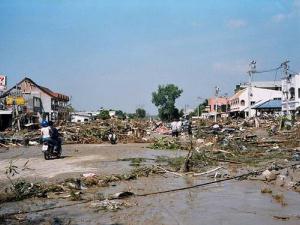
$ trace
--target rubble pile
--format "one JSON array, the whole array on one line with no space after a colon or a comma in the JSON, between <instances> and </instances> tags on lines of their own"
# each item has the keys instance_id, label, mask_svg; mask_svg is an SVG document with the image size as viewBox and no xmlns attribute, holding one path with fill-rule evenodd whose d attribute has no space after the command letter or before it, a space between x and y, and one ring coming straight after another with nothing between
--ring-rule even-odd
<instances>
[{"instance_id":1,"label":"rubble pile","mask_svg":"<svg viewBox=\"0 0 300 225\"><path fill-rule=\"evenodd\" d=\"M150 141L146 137L151 124L147 121L137 120L133 120L129 121L125 120L112 119L110 120L97 120L85 123L75 123L65 122L60 124L57 127L60 133L65 144L100 144L108 141L108 136L111 129L117 136L119 143L144 143ZM0 133L0 147L8 148L11 146L17 146L38 145L40 141L40 133L39 129L28 129L30 128L16 132L10 129L4 130L6 131Z\"/></svg>"},{"instance_id":2,"label":"rubble pile","mask_svg":"<svg viewBox=\"0 0 300 225\"><path fill-rule=\"evenodd\" d=\"M145 138L147 133L146 129L149 127L148 122L142 121L135 121L111 120L106 120L102 121L98 120L87 123L80 124L68 123L60 127L60 131L63 135L64 143L69 144L100 144L104 142L108 141L108 135L112 128L114 133L115 132L118 138L118 142L123 143L143 143L149 141Z\"/></svg>"}]
</instances>

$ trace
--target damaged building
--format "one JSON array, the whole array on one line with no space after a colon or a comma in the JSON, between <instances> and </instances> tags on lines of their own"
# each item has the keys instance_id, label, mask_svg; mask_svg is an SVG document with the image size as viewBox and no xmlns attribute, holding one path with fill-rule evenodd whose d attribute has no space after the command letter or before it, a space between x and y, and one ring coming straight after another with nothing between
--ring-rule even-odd
<instances>
[{"instance_id":1,"label":"damaged building","mask_svg":"<svg viewBox=\"0 0 300 225\"><path fill-rule=\"evenodd\" d=\"M3 93L0 98L3 104L3 108L2 112L5 112L5 118L1 117L1 121L0 125L2 130L15 123L18 123L18 126L22 126L27 124L35 124L39 123L43 119L56 121L59 120L65 120L69 116L67 108L69 100L69 97L65 95L60 93L54 92L48 88L39 85L29 78L26 77L21 81L11 88Z\"/></svg>"}]
</instances>

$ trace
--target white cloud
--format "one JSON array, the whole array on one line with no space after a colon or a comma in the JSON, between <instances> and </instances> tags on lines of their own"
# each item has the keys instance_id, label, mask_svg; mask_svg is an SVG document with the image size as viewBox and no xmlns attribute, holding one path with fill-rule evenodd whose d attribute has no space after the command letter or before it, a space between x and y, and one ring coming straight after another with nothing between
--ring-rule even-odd
<instances>
[{"instance_id":1,"label":"white cloud","mask_svg":"<svg viewBox=\"0 0 300 225\"><path fill-rule=\"evenodd\" d=\"M278 23L282 22L288 19L294 19L294 18L299 16L300 14L300 0L294 0L292 6L291 11L287 13L283 14L285 13L279 13L273 16L272 19L273 22Z\"/></svg>"},{"instance_id":2,"label":"white cloud","mask_svg":"<svg viewBox=\"0 0 300 225\"><path fill-rule=\"evenodd\" d=\"M247 22L245 20L239 19L232 19L228 21L227 26L232 29L237 29L242 28L247 26Z\"/></svg>"}]
</instances>

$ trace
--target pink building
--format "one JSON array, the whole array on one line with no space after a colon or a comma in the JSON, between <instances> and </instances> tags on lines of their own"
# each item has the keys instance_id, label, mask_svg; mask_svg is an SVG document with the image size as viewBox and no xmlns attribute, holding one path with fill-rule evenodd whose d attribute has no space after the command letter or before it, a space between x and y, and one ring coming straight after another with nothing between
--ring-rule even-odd
<instances>
[{"instance_id":1,"label":"pink building","mask_svg":"<svg viewBox=\"0 0 300 225\"><path fill-rule=\"evenodd\" d=\"M229 103L229 99L225 97L217 97L219 98L213 97L208 99L209 113L212 113L216 111L216 106L218 106L218 112L227 112L228 107Z\"/></svg>"}]
</instances>

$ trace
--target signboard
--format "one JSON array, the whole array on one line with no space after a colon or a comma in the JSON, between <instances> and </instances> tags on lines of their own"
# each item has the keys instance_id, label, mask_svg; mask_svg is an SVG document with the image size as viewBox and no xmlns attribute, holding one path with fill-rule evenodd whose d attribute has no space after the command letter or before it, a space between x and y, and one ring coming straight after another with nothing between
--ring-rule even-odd
<instances>
[{"instance_id":1,"label":"signboard","mask_svg":"<svg viewBox=\"0 0 300 225\"><path fill-rule=\"evenodd\" d=\"M24 98L22 97L18 97L8 96L6 99L6 104L9 105L18 105L20 106L25 105L26 102Z\"/></svg>"},{"instance_id":2,"label":"signboard","mask_svg":"<svg viewBox=\"0 0 300 225\"><path fill-rule=\"evenodd\" d=\"M3 75L0 75L0 91L2 91L6 89L7 81L7 77Z\"/></svg>"}]
</instances>

